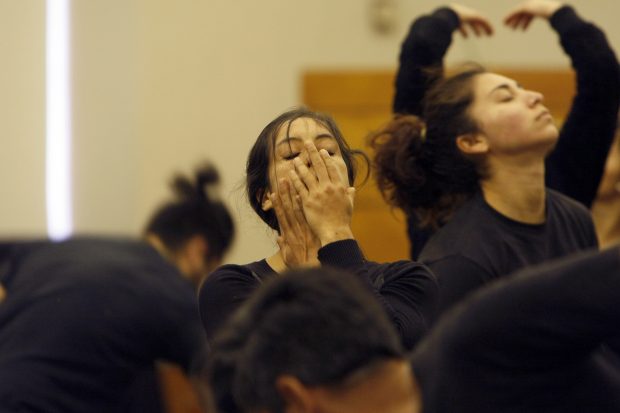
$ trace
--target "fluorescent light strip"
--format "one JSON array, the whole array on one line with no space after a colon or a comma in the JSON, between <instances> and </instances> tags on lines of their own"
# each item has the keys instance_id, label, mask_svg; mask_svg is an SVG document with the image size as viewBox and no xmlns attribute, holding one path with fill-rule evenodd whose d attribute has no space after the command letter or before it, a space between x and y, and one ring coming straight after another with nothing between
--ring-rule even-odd
<instances>
[{"instance_id":1,"label":"fluorescent light strip","mask_svg":"<svg viewBox=\"0 0 620 413\"><path fill-rule=\"evenodd\" d=\"M70 0L47 0L46 53L46 191L47 226L48 236L52 239L57 240L64 239L72 234L71 155L71 117L70 64Z\"/></svg>"}]
</instances>

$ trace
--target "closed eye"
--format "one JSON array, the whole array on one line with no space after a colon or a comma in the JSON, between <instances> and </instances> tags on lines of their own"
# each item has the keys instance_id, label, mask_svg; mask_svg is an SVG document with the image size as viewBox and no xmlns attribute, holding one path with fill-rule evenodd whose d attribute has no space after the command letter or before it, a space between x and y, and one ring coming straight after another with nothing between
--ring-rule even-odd
<instances>
[{"instance_id":1,"label":"closed eye","mask_svg":"<svg viewBox=\"0 0 620 413\"><path fill-rule=\"evenodd\" d=\"M283 156L283 159L288 160L292 160L300 155L299 151L294 153L291 153L287 155Z\"/></svg>"}]
</instances>

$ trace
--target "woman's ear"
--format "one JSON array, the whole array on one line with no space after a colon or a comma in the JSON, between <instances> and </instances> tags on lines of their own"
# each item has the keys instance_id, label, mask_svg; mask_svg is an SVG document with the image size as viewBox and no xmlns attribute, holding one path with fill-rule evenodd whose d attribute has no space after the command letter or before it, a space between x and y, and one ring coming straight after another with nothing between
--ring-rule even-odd
<instances>
[{"instance_id":1,"label":"woman's ear","mask_svg":"<svg viewBox=\"0 0 620 413\"><path fill-rule=\"evenodd\" d=\"M284 411L287 413L308 413L313 411L313 405L312 392L300 380L293 376L289 375L282 375L277 377L275 385L277 391L283 402Z\"/></svg>"},{"instance_id":2,"label":"woman's ear","mask_svg":"<svg viewBox=\"0 0 620 413\"><path fill-rule=\"evenodd\" d=\"M260 198L261 203L261 207L263 211L267 211L273 208L273 205L271 200L269 196L269 192L267 191L263 191L261 195L259 195L261 199Z\"/></svg>"},{"instance_id":3,"label":"woman's ear","mask_svg":"<svg viewBox=\"0 0 620 413\"><path fill-rule=\"evenodd\" d=\"M458 148L463 154L470 155L478 155L483 154L488 152L489 148L488 141L485 136L479 133L469 133L461 135L456 138L456 143Z\"/></svg>"}]
</instances>

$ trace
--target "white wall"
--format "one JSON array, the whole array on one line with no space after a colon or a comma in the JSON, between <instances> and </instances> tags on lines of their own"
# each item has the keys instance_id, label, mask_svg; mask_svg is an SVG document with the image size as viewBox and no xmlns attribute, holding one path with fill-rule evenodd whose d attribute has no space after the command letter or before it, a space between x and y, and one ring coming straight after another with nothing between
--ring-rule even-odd
<instances>
[{"instance_id":1,"label":"white wall","mask_svg":"<svg viewBox=\"0 0 620 413\"><path fill-rule=\"evenodd\" d=\"M41 1L18 1L0 0L0 55L2 59L0 76L0 235L28 235L40 233L45 227L45 126L43 122L45 114L45 16Z\"/></svg>"},{"instance_id":2,"label":"white wall","mask_svg":"<svg viewBox=\"0 0 620 413\"><path fill-rule=\"evenodd\" d=\"M77 231L136 234L150 211L167 195L165 183L174 170L188 171L203 156L212 159L222 172L224 183L223 194L238 218L240 236L228 261L245 262L266 256L273 248L267 230L249 213L241 190L233 190L241 182L248 150L262 127L278 113L300 102L300 74L308 68L394 68L399 46L412 17L437 7L441 2L426 0L394 0L397 10L395 33L379 36L370 28L368 11L371 0L236 0L73 0L73 63L75 159L75 218ZM28 233L45 229L43 185L44 99L44 2L0 0L0 52L7 58L0 82L3 91L0 108L7 120L0 123L5 148L2 152L1 177L0 232ZM542 66L563 67L568 64L546 23L537 21L528 33L513 33L497 26L497 36L489 40L455 40L448 61L476 60L493 65ZM616 0L582 1L573 2L581 13L604 28L613 44L620 42L620 27L615 22L620 6ZM497 24L514 2L478 0L467 4L485 10Z\"/></svg>"}]
</instances>

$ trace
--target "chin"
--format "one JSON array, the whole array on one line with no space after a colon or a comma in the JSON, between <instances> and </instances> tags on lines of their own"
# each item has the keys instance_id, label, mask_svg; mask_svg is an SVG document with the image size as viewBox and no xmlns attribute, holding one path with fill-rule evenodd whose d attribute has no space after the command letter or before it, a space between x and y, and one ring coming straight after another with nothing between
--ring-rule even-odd
<instances>
[{"instance_id":1,"label":"chin","mask_svg":"<svg viewBox=\"0 0 620 413\"><path fill-rule=\"evenodd\" d=\"M556 134L550 137L544 141L545 151L545 155L549 155L554 149L558 141L559 134L557 132Z\"/></svg>"}]
</instances>

